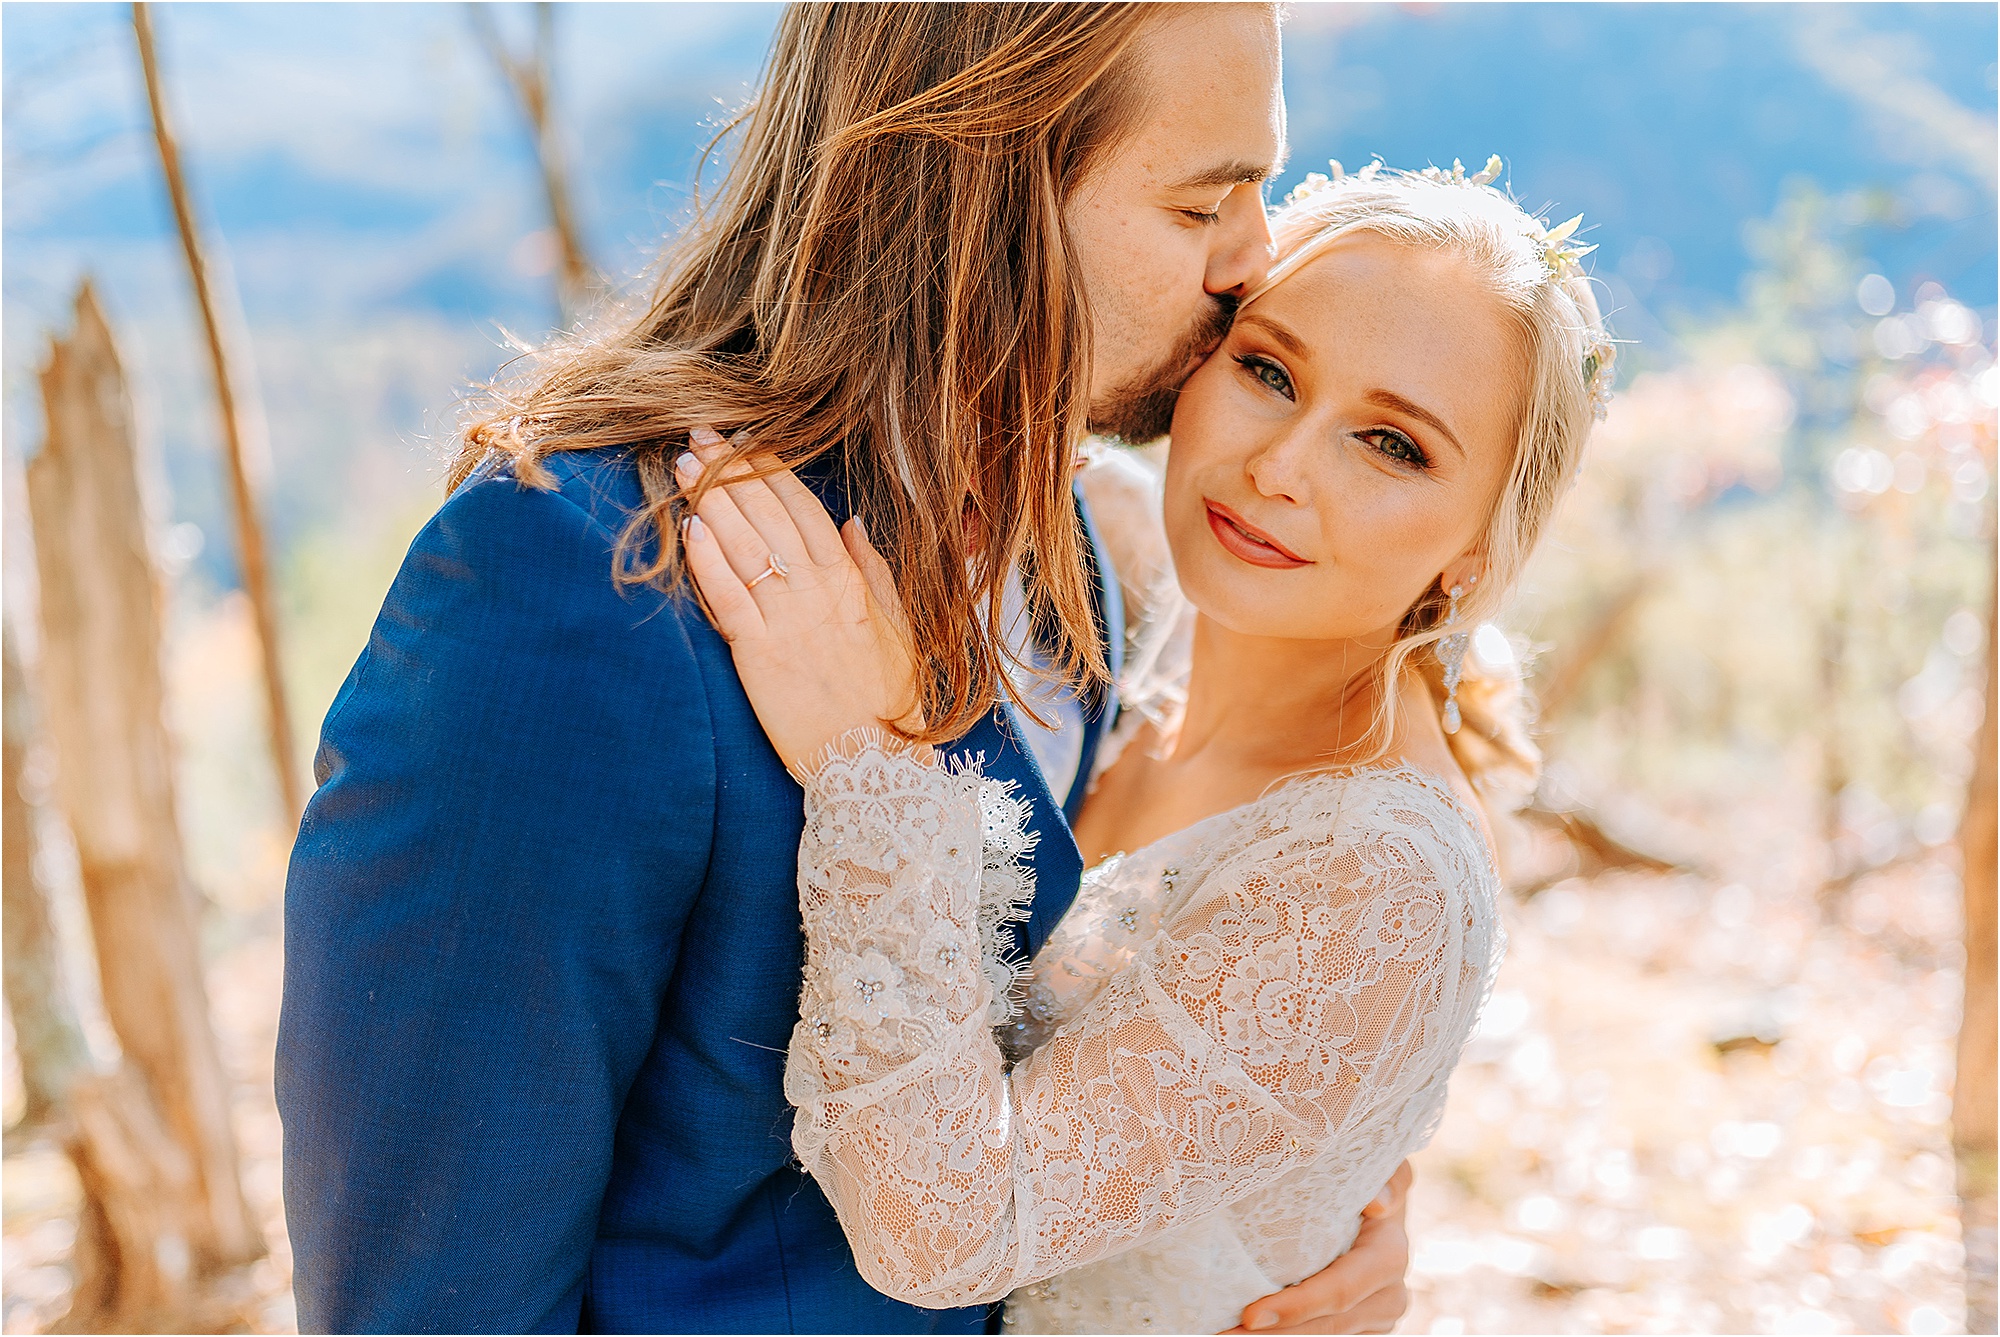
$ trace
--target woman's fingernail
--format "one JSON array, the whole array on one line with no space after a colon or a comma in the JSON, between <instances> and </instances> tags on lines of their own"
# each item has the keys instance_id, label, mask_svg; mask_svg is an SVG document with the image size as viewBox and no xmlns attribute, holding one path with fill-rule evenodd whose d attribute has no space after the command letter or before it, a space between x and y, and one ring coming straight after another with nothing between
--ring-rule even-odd
<instances>
[{"instance_id":1,"label":"woman's fingernail","mask_svg":"<svg viewBox=\"0 0 2000 1337\"><path fill-rule=\"evenodd\" d=\"M695 444L706 447L710 447L722 444L722 437L712 429L707 427L696 427L690 431L690 438Z\"/></svg>"},{"instance_id":2,"label":"woman's fingernail","mask_svg":"<svg viewBox=\"0 0 2000 1337\"><path fill-rule=\"evenodd\" d=\"M692 478L700 476L701 464L695 455L690 452L684 452L678 456L675 465L676 473L684 478Z\"/></svg>"},{"instance_id":3,"label":"woman's fingernail","mask_svg":"<svg viewBox=\"0 0 2000 1337\"><path fill-rule=\"evenodd\" d=\"M685 523L686 536L691 541L706 538L706 528L699 516L689 516Z\"/></svg>"},{"instance_id":4,"label":"woman's fingernail","mask_svg":"<svg viewBox=\"0 0 2000 1337\"><path fill-rule=\"evenodd\" d=\"M869 540L864 518L857 512L851 517L856 528L857 533L864 542Z\"/></svg>"},{"instance_id":5,"label":"woman's fingernail","mask_svg":"<svg viewBox=\"0 0 2000 1337\"><path fill-rule=\"evenodd\" d=\"M1278 1316L1273 1313L1266 1311L1257 1314L1249 1319L1244 1326L1252 1330L1261 1330L1276 1327L1279 1321Z\"/></svg>"}]
</instances>

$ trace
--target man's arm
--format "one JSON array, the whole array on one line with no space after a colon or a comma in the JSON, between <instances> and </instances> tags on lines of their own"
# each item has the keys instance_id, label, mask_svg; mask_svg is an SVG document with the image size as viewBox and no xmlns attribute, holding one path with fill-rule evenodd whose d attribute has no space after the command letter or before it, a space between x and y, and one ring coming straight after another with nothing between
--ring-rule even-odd
<instances>
[{"instance_id":1,"label":"man's arm","mask_svg":"<svg viewBox=\"0 0 2000 1337\"><path fill-rule=\"evenodd\" d=\"M276 1083L285 1129L285 1188L301 1326L307 1331L575 1331L620 1109L653 1040L681 929L707 864L715 788L712 735L699 673L676 611L619 595L610 582L610 534L563 494L524 490L503 476L464 486L416 539L363 655L328 715L316 767L321 781L298 835L287 886L285 995Z\"/></svg>"},{"instance_id":2,"label":"man's arm","mask_svg":"<svg viewBox=\"0 0 2000 1337\"><path fill-rule=\"evenodd\" d=\"M1245 1308L1242 1325L1228 1333L1389 1333L1408 1307L1405 1279L1410 1260L1406 1223L1409 1186L1413 1181L1413 1168L1407 1160L1400 1165L1381 1194L1364 1209L1362 1227L1348 1252L1317 1274Z\"/></svg>"}]
</instances>

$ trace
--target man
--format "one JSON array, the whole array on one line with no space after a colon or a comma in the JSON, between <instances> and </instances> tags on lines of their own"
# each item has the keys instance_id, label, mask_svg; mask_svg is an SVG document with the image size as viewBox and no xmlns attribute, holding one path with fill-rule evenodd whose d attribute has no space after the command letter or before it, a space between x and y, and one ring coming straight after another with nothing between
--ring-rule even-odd
<instances>
[{"instance_id":1,"label":"man","mask_svg":"<svg viewBox=\"0 0 2000 1337\"><path fill-rule=\"evenodd\" d=\"M1270 263L1260 188L1283 154L1276 20L1268 7L799 5L783 18L765 81L717 206L675 245L654 303L634 321L550 353L468 435L450 499L414 543L363 654L330 710L287 888L287 982L277 1070L300 1320L307 1330L982 1331L984 1310L924 1311L888 1300L862 1283L829 1204L791 1161L782 1069L803 959L794 877L802 798L763 738L718 637L675 579L678 492L667 466L699 423L741 428L795 465L838 513L861 512L886 553L935 676L920 704L931 733L1016 784L1035 810L1037 901L1012 950L1032 954L1073 894L1081 861L1067 828L1110 720L1121 621L1118 591L1069 483L1070 457L1086 425L1139 440L1163 431L1172 393ZM1258 1326L1311 1321L1384 1329L1402 1309L1400 1186L1346 1261L1250 1312ZM1017 710L1023 664L1079 685Z\"/></svg>"}]
</instances>

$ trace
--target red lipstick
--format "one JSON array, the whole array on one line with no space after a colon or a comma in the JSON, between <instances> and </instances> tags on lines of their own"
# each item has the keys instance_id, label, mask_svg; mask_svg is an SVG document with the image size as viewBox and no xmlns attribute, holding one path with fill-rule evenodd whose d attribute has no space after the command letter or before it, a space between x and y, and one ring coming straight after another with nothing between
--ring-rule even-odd
<instances>
[{"instance_id":1,"label":"red lipstick","mask_svg":"<svg viewBox=\"0 0 2000 1337\"><path fill-rule=\"evenodd\" d=\"M1287 549L1272 536L1250 524L1224 505L1209 499L1204 499L1208 523L1219 544L1233 555L1253 565L1274 569L1296 569L1313 563Z\"/></svg>"}]
</instances>

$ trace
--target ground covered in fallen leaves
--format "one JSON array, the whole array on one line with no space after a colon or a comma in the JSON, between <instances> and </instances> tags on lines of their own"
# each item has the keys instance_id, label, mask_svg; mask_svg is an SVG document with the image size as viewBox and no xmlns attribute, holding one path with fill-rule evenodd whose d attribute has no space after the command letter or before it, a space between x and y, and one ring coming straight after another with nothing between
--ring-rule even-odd
<instances>
[{"instance_id":1,"label":"ground covered in fallen leaves","mask_svg":"<svg viewBox=\"0 0 2000 1337\"><path fill-rule=\"evenodd\" d=\"M1414 1303L1402 1332L1946 1332L1963 1330L1963 1282L1949 1135L1949 1097L1960 983L1960 883L1947 856L1913 861L1859 881L1823 909L1795 870L1768 866L1756 881L1616 873L1561 882L1510 908L1511 949L1479 1032L1456 1076L1444 1126L1421 1158L1412 1209Z\"/></svg>"}]
</instances>

